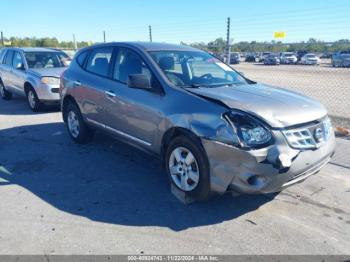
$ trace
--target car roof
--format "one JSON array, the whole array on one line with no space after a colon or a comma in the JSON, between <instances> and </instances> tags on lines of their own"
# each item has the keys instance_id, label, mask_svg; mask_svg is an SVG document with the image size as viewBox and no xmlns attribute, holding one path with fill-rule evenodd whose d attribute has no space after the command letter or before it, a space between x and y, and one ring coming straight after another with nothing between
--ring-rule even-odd
<instances>
[{"instance_id":1,"label":"car roof","mask_svg":"<svg viewBox=\"0 0 350 262\"><path fill-rule=\"evenodd\" d=\"M188 46L184 45L170 44L166 43L148 42L113 42L109 43L97 44L90 47L109 46L128 46L133 47L144 50L145 51L164 51L168 50L177 51L199 51L201 50Z\"/></svg>"},{"instance_id":2,"label":"car roof","mask_svg":"<svg viewBox=\"0 0 350 262\"><path fill-rule=\"evenodd\" d=\"M57 49L50 48L36 47L9 47L5 49L12 50L20 50L24 52L58 52L61 50Z\"/></svg>"}]
</instances>

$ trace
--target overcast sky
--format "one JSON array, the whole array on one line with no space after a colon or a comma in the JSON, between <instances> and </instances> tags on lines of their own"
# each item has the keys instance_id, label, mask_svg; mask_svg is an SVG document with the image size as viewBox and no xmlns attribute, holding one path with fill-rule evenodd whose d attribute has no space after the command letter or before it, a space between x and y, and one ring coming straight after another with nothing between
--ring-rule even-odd
<instances>
[{"instance_id":1,"label":"overcast sky","mask_svg":"<svg viewBox=\"0 0 350 262\"><path fill-rule=\"evenodd\" d=\"M23 0L1 1L0 30L4 32L6 37L17 36L56 37L60 40L71 40L74 32L78 41L102 41L102 30L106 31L107 41L138 40L148 40L148 25L152 25L154 41L179 43L181 41L190 42L209 41L219 37L226 37L226 18L231 16L231 36L235 42L242 41L268 41L273 40L273 31L285 31L287 36L284 42L290 42L306 40L312 37L327 41L332 41L344 38L350 38L350 0L255 0L246 1L236 0L177 0L173 1L157 0L140 1L136 0L101 0L97 1L69 0L47 1Z\"/></svg>"}]
</instances>

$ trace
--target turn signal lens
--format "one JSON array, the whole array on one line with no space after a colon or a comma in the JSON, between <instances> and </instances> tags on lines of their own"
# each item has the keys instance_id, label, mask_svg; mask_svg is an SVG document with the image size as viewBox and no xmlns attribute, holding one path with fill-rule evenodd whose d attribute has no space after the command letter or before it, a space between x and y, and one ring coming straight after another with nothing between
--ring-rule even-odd
<instances>
[{"instance_id":1,"label":"turn signal lens","mask_svg":"<svg viewBox=\"0 0 350 262\"><path fill-rule=\"evenodd\" d=\"M42 76L41 81L43 84L54 85L58 85L60 84L60 80L59 78L51 77L43 77Z\"/></svg>"}]
</instances>

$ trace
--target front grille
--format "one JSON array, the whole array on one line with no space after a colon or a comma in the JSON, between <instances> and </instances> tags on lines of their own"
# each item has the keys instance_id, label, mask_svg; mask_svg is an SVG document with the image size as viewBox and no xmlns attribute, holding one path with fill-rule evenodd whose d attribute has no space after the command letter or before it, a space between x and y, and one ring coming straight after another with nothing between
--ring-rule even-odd
<instances>
[{"instance_id":1,"label":"front grille","mask_svg":"<svg viewBox=\"0 0 350 262\"><path fill-rule=\"evenodd\" d=\"M59 88L51 88L51 92L54 93L59 93Z\"/></svg>"},{"instance_id":2,"label":"front grille","mask_svg":"<svg viewBox=\"0 0 350 262\"><path fill-rule=\"evenodd\" d=\"M293 129L287 129L282 131L289 144L292 148L299 149L312 149L320 147L323 144L329 139L331 132L331 124L329 118L327 118L319 123L314 124L299 128Z\"/></svg>"}]
</instances>

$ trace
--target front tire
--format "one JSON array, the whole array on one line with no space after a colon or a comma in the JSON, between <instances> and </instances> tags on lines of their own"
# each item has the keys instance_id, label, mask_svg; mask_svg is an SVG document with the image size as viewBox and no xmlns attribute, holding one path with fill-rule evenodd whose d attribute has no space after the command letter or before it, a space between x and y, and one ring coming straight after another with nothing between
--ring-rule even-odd
<instances>
[{"instance_id":1,"label":"front tire","mask_svg":"<svg viewBox=\"0 0 350 262\"><path fill-rule=\"evenodd\" d=\"M33 112L37 112L40 111L41 107L41 103L34 89L32 87L28 89L26 93L27 100L29 107Z\"/></svg>"},{"instance_id":2,"label":"front tire","mask_svg":"<svg viewBox=\"0 0 350 262\"><path fill-rule=\"evenodd\" d=\"M172 184L195 200L200 201L205 200L209 197L210 191L210 169L206 154L200 143L188 138L185 136L178 136L170 142L165 153L166 169L168 176Z\"/></svg>"},{"instance_id":3,"label":"front tire","mask_svg":"<svg viewBox=\"0 0 350 262\"><path fill-rule=\"evenodd\" d=\"M76 104L70 103L66 108L64 113L65 117L65 121L67 128L69 134L73 141L79 144L85 144L91 141L91 140L93 136L93 132L85 123L82 116L80 111Z\"/></svg>"},{"instance_id":4,"label":"front tire","mask_svg":"<svg viewBox=\"0 0 350 262\"><path fill-rule=\"evenodd\" d=\"M0 94L3 100L8 100L12 99L12 93L6 90L4 85L0 80Z\"/></svg>"}]
</instances>

